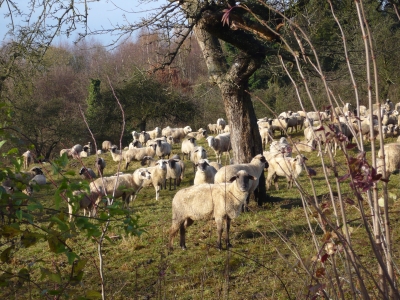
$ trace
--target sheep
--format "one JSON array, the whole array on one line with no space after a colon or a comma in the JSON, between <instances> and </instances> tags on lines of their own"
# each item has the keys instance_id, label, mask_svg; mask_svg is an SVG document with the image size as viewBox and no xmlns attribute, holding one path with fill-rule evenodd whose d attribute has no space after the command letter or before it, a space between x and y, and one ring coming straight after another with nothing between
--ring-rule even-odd
<instances>
[{"instance_id":1,"label":"sheep","mask_svg":"<svg viewBox=\"0 0 400 300\"><path fill-rule=\"evenodd\" d=\"M147 168L147 169L151 175L151 179L146 179L143 183L142 188L152 186L155 188L156 194L156 199L158 202L159 196L159 192L161 188L165 183L166 178L167 174L167 161L162 159L156 162L155 166Z\"/></svg>"},{"instance_id":2,"label":"sheep","mask_svg":"<svg viewBox=\"0 0 400 300\"><path fill-rule=\"evenodd\" d=\"M129 199L132 194L138 193L142 186L145 180L150 180L152 176L148 170L144 168L139 168L132 174L123 174L115 176L105 177L99 178L89 184L90 194L97 196L96 205L100 202L102 197L105 196L110 197L112 194L115 199L122 198L124 202L124 206L129 207Z\"/></svg>"},{"instance_id":3,"label":"sheep","mask_svg":"<svg viewBox=\"0 0 400 300\"><path fill-rule=\"evenodd\" d=\"M269 190L271 183L273 177L274 181L276 190L279 190L278 182L277 181L278 177L286 177L287 181L287 188L291 188L295 179L300 175L303 169L303 163L306 158L301 155L297 155L295 158L287 157L277 157L269 161L268 176L267 174L266 185L267 190Z\"/></svg>"},{"instance_id":4,"label":"sheep","mask_svg":"<svg viewBox=\"0 0 400 300\"><path fill-rule=\"evenodd\" d=\"M156 154L159 158L160 159L165 157L166 155L168 158L169 159L171 152L172 149L171 144L168 143L161 140L157 140L156 150Z\"/></svg>"},{"instance_id":5,"label":"sheep","mask_svg":"<svg viewBox=\"0 0 400 300\"><path fill-rule=\"evenodd\" d=\"M226 121L222 118L219 118L217 121L217 126L216 130L217 128L217 133L223 133L226 125Z\"/></svg>"},{"instance_id":6,"label":"sheep","mask_svg":"<svg viewBox=\"0 0 400 300\"><path fill-rule=\"evenodd\" d=\"M79 172L79 175L81 175L81 178L83 179L92 180L90 179L95 179L96 177L95 172L90 168L88 168L82 167Z\"/></svg>"},{"instance_id":7,"label":"sheep","mask_svg":"<svg viewBox=\"0 0 400 300\"><path fill-rule=\"evenodd\" d=\"M273 133L271 129L269 128L260 128L259 126L259 130L261 138L263 145L263 149L265 149L265 148L268 143L268 141L271 141L272 139Z\"/></svg>"},{"instance_id":8,"label":"sheep","mask_svg":"<svg viewBox=\"0 0 400 300\"><path fill-rule=\"evenodd\" d=\"M385 113L383 116L382 121L382 125L386 125L393 124L393 125L398 124L398 118L399 114L398 111L394 110L393 111Z\"/></svg>"},{"instance_id":9,"label":"sheep","mask_svg":"<svg viewBox=\"0 0 400 300\"><path fill-rule=\"evenodd\" d=\"M166 183L169 178L169 190L171 190L171 180L174 179L174 189L175 191L177 186L180 186L182 170L181 166L180 161L179 159L169 159L168 161L167 168L167 172L166 179L164 185L164 189L166 189Z\"/></svg>"},{"instance_id":10,"label":"sheep","mask_svg":"<svg viewBox=\"0 0 400 300\"><path fill-rule=\"evenodd\" d=\"M221 238L223 230L223 223L225 219L226 248L232 247L229 238L230 221L240 215L242 206L249 194L250 187L252 186L251 180L255 181L257 178L249 174L242 169L228 180L232 183L210 184L202 184L183 189L177 192L172 201L172 224L169 233L169 247L172 251L173 245L173 240L177 232L180 231L180 247L184 250L186 249L185 236L186 228L192 224L194 220L209 220L214 218L217 225L217 248L222 250Z\"/></svg>"},{"instance_id":11,"label":"sheep","mask_svg":"<svg viewBox=\"0 0 400 300\"><path fill-rule=\"evenodd\" d=\"M393 102L389 99L386 99L386 103L384 105L385 110L390 113L391 112L394 110L394 106Z\"/></svg>"},{"instance_id":12,"label":"sheep","mask_svg":"<svg viewBox=\"0 0 400 300\"><path fill-rule=\"evenodd\" d=\"M194 149L197 145L196 140L196 138L192 137L185 139L182 141L181 150L183 156L183 160L185 159L185 155L187 155L187 159L190 160L190 154Z\"/></svg>"},{"instance_id":13,"label":"sheep","mask_svg":"<svg viewBox=\"0 0 400 300\"><path fill-rule=\"evenodd\" d=\"M285 137L283 137L278 141L273 141L270 145L270 150L266 152L265 152L264 156L266 157L267 161L272 158L279 156L284 157L291 157L292 155L292 148Z\"/></svg>"},{"instance_id":14,"label":"sheep","mask_svg":"<svg viewBox=\"0 0 400 300\"><path fill-rule=\"evenodd\" d=\"M82 150L79 154L79 157L88 157L90 155L90 151L88 146L86 145L85 145Z\"/></svg>"},{"instance_id":15,"label":"sheep","mask_svg":"<svg viewBox=\"0 0 400 300\"><path fill-rule=\"evenodd\" d=\"M110 150L112 147L113 146L111 142L106 140L107 141L103 141L102 146L102 151L106 152Z\"/></svg>"},{"instance_id":16,"label":"sheep","mask_svg":"<svg viewBox=\"0 0 400 300\"><path fill-rule=\"evenodd\" d=\"M130 149L138 148L142 148L143 147L142 143L138 140L135 140L131 142L128 147L128 151ZM149 141L151 140L147 141L147 143L150 147Z\"/></svg>"},{"instance_id":17,"label":"sheep","mask_svg":"<svg viewBox=\"0 0 400 300\"><path fill-rule=\"evenodd\" d=\"M147 141L150 140L150 136L149 133L145 132L147 131L142 131L140 134L138 139L139 141L142 145L146 145Z\"/></svg>"},{"instance_id":18,"label":"sheep","mask_svg":"<svg viewBox=\"0 0 400 300\"><path fill-rule=\"evenodd\" d=\"M88 142L87 144L83 146L83 149L87 152L87 156L90 156L91 155L92 147L91 142ZM86 147L86 151L85 149Z\"/></svg>"},{"instance_id":19,"label":"sheep","mask_svg":"<svg viewBox=\"0 0 400 300\"><path fill-rule=\"evenodd\" d=\"M95 162L94 167L97 171L97 175L98 177L103 176L103 173L106 166L106 162L103 158L99 157L100 158L97 158Z\"/></svg>"},{"instance_id":20,"label":"sheep","mask_svg":"<svg viewBox=\"0 0 400 300\"><path fill-rule=\"evenodd\" d=\"M211 134L213 134L217 133L217 124L211 124L211 123L207 125L208 128Z\"/></svg>"},{"instance_id":21,"label":"sheep","mask_svg":"<svg viewBox=\"0 0 400 300\"><path fill-rule=\"evenodd\" d=\"M118 162L122 161L123 159L123 155L122 151L118 150L117 151L117 146L114 145L109 149L112 156L113 161Z\"/></svg>"},{"instance_id":22,"label":"sheep","mask_svg":"<svg viewBox=\"0 0 400 300\"><path fill-rule=\"evenodd\" d=\"M88 218L93 217L96 215L96 211L95 206L96 208L95 201L96 200L94 197L90 198L90 196L94 196L93 195L85 193L85 191L81 190L76 190L78 191L73 191L73 195L78 201L79 199L79 209L83 209L84 211L84 216L86 216L86 212L88 212ZM71 198L68 198L68 206L69 220L71 223L73 216L73 202Z\"/></svg>"},{"instance_id":23,"label":"sheep","mask_svg":"<svg viewBox=\"0 0 400 300\"><path fill-rule=\"evenodd\" d=\"M245 170L249 174L253 174L256 178L253 182L249 191L250 194L255 191L259 183L259 179L265 168L268 168L269 165L266 159L262 154L258 154L248 163L228 165L224 166L218 170L214 178L214 183L219 183L226 182L240 170Z\"/></svg>"},{"instance_id":24,"label":"sheep","mask_svg":"<svg viewBox=\"0 0 400 300\"><path fill-rule=\"evenodd\" d=\"M217 171L214 167L210 165L207 159L201 159L197 164L197 170L195 174L194 181L194 185L197 185L205 183L214 183L214 178Z\"/></svg>"},{"instance_id":25,"label":"sheep","mask_svg":"<svg viewBox=\"0 0 400 300\"><path fill-rule=\"evenodd\" d=\"M25 170L29 168L30 164L33 162L33 158L32 154L30 150L28 150L22 154L23 158L23 167Z\"/></svg>"},{"instance_id":26,"label":"sheep","mask_svg":"<svg viewBox=\"0 0 400 300\"><path fill-rule=\"evenodd\" d=\"M189 138L193 138L192 137L196 139L196 140L200 140L204 138L207 138L208 136L207 131L202 128L201 128L196 132L192 132L190 133L185 137Z\"/></svg>"},{"instance_id":27,"label":"sheep","mask_svg":"<svg viewBox=\"0 0 400 300\"><path fill-rule=\"evenodd\" d=\"M131 161L141 161L145 156L149 156L154 157L156 153L156 148L153 144L153 146L149 146L142 148L136 148L127 150L123 155L123 157L125 161L125 170L127 170L129 165Z\"/></svg>"},{"instance_id":28,"label":"sheep","mask_svg":"<svg viewBox=\"0 0 400 300\"><path fill-rule=\"evenodd\" d=\"M133 140L137 140L139 137L139 133L136 131L132 131L132 134L131 132L133 139Z\"/></svg>"},{"instance_id":29,"label":"sheep","mask_svg":"<svg viewBox=\"0 0 400 300\"><path fill-rule=\"evenodd\" d=\"M184 162L180 159L179 155L175 155L171 158L175 160L180 164L181 168L181 172L180 181L182 181L184 177L185 166Z\"/></svg>"},{"instance_id":30,"label":"sheep","mask_svg":"<svg viewBox=\"0 0 400 300\"><path fill-rule=\"evenodd\" d=\"M293 146L293 150L294 149L300 152L311 152L316 150L316 140L311 140L313 141L303 141L295 142Z\"/></svg>"},{"instance_id":31,"label":"sheep","mask_svg":"<svg viewBox=\"0 0 400 300\"><path fill-rule=\"evenodd\" d=\"M384 146L385 157L383 157L383 152L381 148L378 152L377 167L377 173L379 174L383 174L383 161L385 162L387 178L385 179L389 179L390 175L394 172L400 169L400 143L389 143L384 145Z\"/></svg>"},{"instance_id":32,"label":"sheep","mask_svg":"<svg viewBox=\"0 0 400 300\"><path fill-rule=\"evenodd\" d=\"M214 151L217 157L217 162L221 164L221 156L223 152L226 152L229 158L230 158L230 156L229 152L232 148L230 138L230 134L228 133L223 133L225 134L220 134L215 137L210 136L206 139L208 143L209 147L211 147Z\"/></svg>"},{"instance_id":33,"label":"sheep","mask_svg":"<svg viewBox=\"0 0 400 300\"><path fill-rule=\"evenodd\" d=\"M188 133L192 132L192 130L190 126L187 126L183 128L172 128L168 126L162 130L162 135L167 137L172 136L174 142L180 142L180 140L184 138Z\"/></svg>"},{"instance_id":34,"label":"sheep","mask_svg":"<svg viewBox=\"0 0 400 300\"><path fill-rule=\"evenodd\" d=\"M158 127L154 127L156 128L152 130L147 132L149 134L150 138L151 139L155 139L161 137L161 133L162 133L160 128Z\"/></svg>"},{"instance_id":35,"label":"sheep","mask_svg":"<svg viewBox=\"0 0 400 300\"><path fill-rule=\"evenodd\" d=\"M193 168L195 173L195 166L201 158L202 159L206 159L207 157L207 153L205 149L201 146L196 146L193 151L192 151L190 155L190 159L193 163Z\"/></svg>"},{"instance_id":36,"label":"sheep","mask_svg":"<svg viewBox=\"0 0 400 300\"><path fill-rule=\"evenodd\" d=\"M271 130L274 134L275 131L280 131L281 136L283 136L286 129L287 129L288 125L287 121L288 121L289 118L279 118L275 119L269 119L268 121L270 125Z\"/></svg>"},{"instance_id":37,"label":"sheep","mask_svg":"<svg viewBox=\"0 0 400 300\"><path fill-rule=\"evenodd\" d=\"M230 133L230 126L228 125L226 125L223 131L223 133Z\"/></svg>"},{"instance_id":38,"label":"sheep","mask_svg":"<svg viewBox=\"0 0 400 300\"><path fill-rule=\"evenodd\" d=\"M42 172L42 174L38 174L33 177L29 182L29 186L36 185L34 184L41 185L46 185L47 181L45 176Z\"/></svg>"}]
</instances>

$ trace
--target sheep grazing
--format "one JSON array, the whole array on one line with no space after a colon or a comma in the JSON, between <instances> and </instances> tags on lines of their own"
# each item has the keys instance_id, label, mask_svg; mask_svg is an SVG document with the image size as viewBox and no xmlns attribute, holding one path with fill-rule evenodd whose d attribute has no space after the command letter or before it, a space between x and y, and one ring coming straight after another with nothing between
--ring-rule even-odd
<instances>
[{"instance_id":1,"label":"sheep grazing","mask_svg":"<svg viewBox=\"0 0 400 300\"><path fill-rule=\"evenodd\" d=\"M182 141L181 150L183 158L183 160L185 159L185 155L187 155L187 159L190 160L190 154L194 149L197 145L196 140L196 138L192 137L185 139Z\"/></svg>"},{"instance_id":2,"label":"sheep grazing","mask_svg":"<svg viewBox=\"0 0 400 300\"><path fill-rule=\"evenodd\" d=\"M97 196L96 205L100 202L102 197L107 196L107 197L122 198L124 202L124 206L129 207L129 199L131 195L138 192L141 188L145 180L151 179L151 175L149 171L145 168L141 168L136 170L133 174L123 174L115 176L105 177L99 178L89 184L90 191L91 195Z\"/></svg>"},{"instance_id":3,"label":"sheep grazing","mask_svg":"<svg viewBox=\"0 0 400 300\"><path fill-rule=\"evenodd\" d=\"M194 185L197 185L205 183L214 183L214 178L217 171L214 167L209 164L208 160L204 159L201 159L197 164L197 170L195 174L194 181Z\"/></svg>"},{"instance_id":4,"label":"sheep grazing","mask_svg":"<svg viewBox=\"0 0 400 300\"><path fill-rule=\"evenodd\" d=\"M149 146L142 148L136 148L127 150L123 155L123 157L125 161L125 169L127 170L129 165L131 161L141 161L145 156L149 156L154 157L156 153L156 148L153 144L153 146Z\"/></svg>"},{"instance_id":5,"label":"sheep grazing","mask_svg":"<svg viewBox=\"0 0 400 300\"><path fill-rule=\"evenodd\" d=\"M102 158L100 157L96 159L95 164L94 166L97 171L97 176L103 176L103 172L106 166L106 161Z\"/></svg>"},{"instance_id":6,"label":"sheep grazing","mask_svg":"<svg viewBox=\"0 0 400 300\"><path fill-rule=\"evenodd\" d=\"M209 147L211 147L214 151L217 157L217 162L221 164L221 159L222 153L226 152L229 158L230 158L230 156L229 151L233 148L231 147L230 134L228 133L223 133L225 134L220 134L215 137L210 136L206 139L208 143Z\"/></svg>"},{"instance_id":7,"label":"sheep grazing","mask_svg":"<svg viewBox=\"0 0 400 300\"><path fill-rule=\"evenodd\" d=\"M217 133L223 133L226 125L226 121L222 118L219 118L217 121Z\"/></svg>"},{"instance_id":8,"label":"sheep grazing","mask_svg":"<svg viewBox=\"0 0 400 300\"><path fill-rule=\"evenodd\" d=\"M82 167L79 172L79 176L80 175L82 179L91 180L96 178L95 172L90 168L88 168Z\"/></svg>"},{"instance_id":9,"label":"sheep grazing","mask_svg":"<svg viewBox=\"0 0 400 300\"><path fill-rule=\"evenodd\" d=\"M182 179L181 177L182 173L182 168L179 159L168 159L166 179L164 185L164 189L166 189L166 183L169 178L169 190L171 190L171 184L172 178L174 181L174 190L176 190L176 187L179 186Z\"/></svg>"},{"instance_id":10,"label":"sheep grazing","mask_svg":"<svg viewBox=\"0 0 400 300\"><path fill-rule=\"evenodd\" d=\"M172 249L173 245L173 240L178 231L180 231L180 247L186 250L185 235L186 228L191 225L196 220L209 220L214 218L217 226L217 245L218 249L222 249L221 239L224 226L226 229L226 237L225 239L227 248L231 247L229 236L230 222L240 215L241 209L249 193L252 183L250 180L256 180L256 178L242 169L228 180L232 183L209 184L202 184L189 187L178 191L172 201L172 224L170 229L169 248ZM227 223L223 226L224 221Z\"/></svg>"},{"instance_id":11,"label":"sheep grazing","mask_svg":"<svg viewBox=\"0 0 400 300\"><path fill-rule=\"evenodd\" d=\"M79 200L78 205L79 203L79 209L83 209L84 213L84 217L85 216L88 211L88 217L94 217L96 214L96 206L95 204L96 200L94 197L90 198L91 195L86 195L88 194L81 190L77 190L79 191L73 191L73 193L74 199ZM73 203L74 201L70 198L68 198L68 205L69 221L72 221L73 215Z\"/></svg>"},{"instance_id":12,"label":"sheep grazing","mask_svg":"<svg viewBox=\"0 0 400 300\"><path fill-rule=\"evenodd\" d=\"M267 190L269 190L271 183L273 177L274 181L276 190L279 190L278 181L277 183L278 177L286 177L287 181L287 188L291 188L293 185L293 183L301 173L303 169L303 164L306 158L301 155L297 155L295 158L287 157L277 157L269 161L268 176L267 174L266 185Z\"/></svg>"},{"instance_id":13,"label":"sheep grazing","mask_svg":"<svg viewBox=\"0 0 400 300\"><path fill-rule=\"evenodd\" d=\"M22 154L23 158L23 167L25 170L29 168L30 164L33 162L33 158L32 154L30 150L28 150Z\"/></svg>"},{"instance_id":14,"label":"sheep grazing","mask_svg":"<svg viewBox=\"0 0 400 300\"><path fill-rule=\"evenodd\" d=\"M214 178L214 183L219 183L226 182L240 170L245 170L249 174L253 174L256 178L253 182L249 192L250 193L254 192L258 185L259 179L265 168L268 168L269 165L266 159L262 154L258 154L252 159L250 163L238 164L228 165L224 166L219 170L217 172Z\"/></svg>"},{"instance_id":15,"label":"sheep grazing","mask_svg":"<svg viewBox=\"0 0 400 300\"><path fill-rule=\"evenodd\" d=\"M156 200L160 199L159 198L159 192L163 185L164 186L167 174L167 161L161 159L155 163L155 166L147 168L151 175L151 179L146 179L143 183L142 187L147 187L152 186L155 188L156 194Z\"/></svg>"},{"instance_id":16,"label":"sheep grazing","mask_svg":"<svg viewBox=\"0 0 400 300\"><path fill-rule=\"evenodd\" d=\"M170 144L166 142L161 140L157 140L156 150L156 154L159 158L160 159L165 157L166 155L168 158L169 159L171 152L172 149L171 144Z\"/></svg>"},{"instance_id":17,"label":"sheep grazing","mask_svg":"<svg viewBox=\"0 0 400 300\"><path fill-rule=\"evenodd\" d=\"M388 180L392 173L400 169L400 143L389 143L384 145L384 148L385 156L383 159L383 152L381 148L378 152L377 169L377 174L383 174L383 160L385 163L387 178Z\"/></svg>"},{"instance_id":18,"label":"sheep grazing","mask_svg":"<svg viewBox=\"0 0 400 300\"><path fill-rule=\"evenodd\" d=\"M102 151L106 152L110 150L112 147L113 146L111 142L106 140L106 142L105 140L102 144Z\"/></svg>"}]
</instances>

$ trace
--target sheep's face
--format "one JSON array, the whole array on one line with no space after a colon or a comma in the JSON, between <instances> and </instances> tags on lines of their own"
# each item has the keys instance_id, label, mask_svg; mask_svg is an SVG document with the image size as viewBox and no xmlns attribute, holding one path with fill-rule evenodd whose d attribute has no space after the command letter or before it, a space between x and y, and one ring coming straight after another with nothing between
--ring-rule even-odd
<instances>
[{"instance_id":1,"label":"sheep's face","mask_svg":"<svg viewBox=\"0 0 400 300\"><path fill-rule=\"evenodd\" d=\"M136 172L140 173L139 174L140 179L147 180L151 179L151 174L147 169L143 168L140 168L142 169L138 169Z\"/></svg>"},{"instance_id":2,"label":"sheep's face","mask_svg":"<svg viewBox=\"0 0 400 300\"><path fill-rule=\"evenodd\" d=\"M248 174L246 171L242 170L238 172L237 173L237 174L230 179L230 182L236 181L235 182L234 184L236 184L240 191L244 192L248 192L250 189L252 185L253 184L249 181L252 180L257 180L257 178L253 176Z\"/></svg>"},{"instance_id":3,"label":"sheep's face","mask_svg":"<svg viewBox=\"0 0 400 300\"><path fill-rule=\"evenodd\" d=\"M162 160L162 159L158 161L157 160L156 167L157 165L159 169L166 170L166 167L168 163L167 160Z\"/></svg>"},{"instance_id":4,"label":"sheep's face","mask_svg":"<svg viewBox=\"0 0 400 300\"><path fill-rule=\"evenodd\" d=\"M192 132L192 130L190 126L186 126L184 129L185 132L188 133Z\"/></svg>"},{"instance_id":5,"label":"sheep's face","mask_svg":"<svg viewBox=\"0 0 400 300\"><path fill-rule=\"evenodd\" d=\"M197 165L197 169L202 172L206 172L205 171L209 165L207 161L203 159L199 160L199 161Z\"/></svg>"},{"instance_id":6,"label":"sheep's face","mask_svg":"<svg viewBox=\"0 0 400 300\"><path fill-rule=\"evenodd\" d=\"M83 167L82 167L79 172L79 175L81 175L85 173L86 171L87 173L87 169Z\"/></svg>"},{"instance_id":7,"label":"sheep's face","mask_svg":"<svg viewBox=\"0 0 400 300\"><path fill-rule=\"evenodd\" d=\"M42 170L40 169L42 168L36 167L32 168L31 171L35 173L37 175L43 174Z\"/></svg>"}]
</instances>

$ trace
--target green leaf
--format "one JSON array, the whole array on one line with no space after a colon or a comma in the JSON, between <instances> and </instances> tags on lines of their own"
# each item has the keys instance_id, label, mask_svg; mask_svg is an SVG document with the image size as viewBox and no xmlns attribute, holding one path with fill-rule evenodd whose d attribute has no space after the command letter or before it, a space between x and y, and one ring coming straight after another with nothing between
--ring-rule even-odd
<instances>
[{"instance_id":1,"label":"green leaf","mask_svg":"<svg viewBox=\"0 0 400 300\"><path fill-rule=\"evenodd\" d=\"M49 239L48 237L48 242L50 250L51 251L55 253L61 253L65 252L66 248L64 244L60 242L60 241L57 237L53 236L52 235Z\"/></svg>"},{"instance_id":2,"label":"green leaf","mask_svg":"<svg viewBox=\"0 0 400 300\"><path fill-rule=\"evenodd\" d=\"M59 273L53 273L49 270L41 267L42 279L45 277L47 277L51 280L55 282L60 284L61 282L61 274Z\"/></svg>"},{"instance_id":3,"label":"green leaf","mask_svg":"<svg viewBox=\"0 0 400 300\"><path fill-rule=\"evenodd\" d=\"M44 238L45 236L41 234L25 231L21 237L21 242L24 247L27 248L37 243L40 238Z\"/></svg>"},{"instance_id":4,"label":"green leaf","mask_svg":"<svg viewBox=\"0 0 400 300\"><path fill-rule=\"evenodd\" d=\"M66 254L68 261L68 262L71 266L73 264L75 260L78 256L76 253L72 252L68 252L64 253Z\"/></svg>"},{"instance_id":5,"label":"green leaf","mask_svg":"<svg viewBox=\"0 0 400 300\"><path fill-rule=\"evenodd\" d=\"M30 203L29 205L28 203L27 209L28 211L32 211L37 209L42 210L43 208L42 204L38 203Z\"/></svg>"},{"instance_id":6,"label":"green leaf","mask_svg":"<svg viewBox=\"0 0 400 300\"><path fill-rule=\"evenodd\" d=\"M5 237L6 238L12 238L17 236L21 234L21 230L20 232L19 228L14 228L18 226L9 225L5 225L1 228L0 233L0 235Z\"/></svg>"},{"instance_id":7,"label":"green leaf","mask_svg":"<svg viewBox=\"0 0 400 300\"><path fill-rule=\"evenodd\" d=\"M58 217L54 216L50 218L50 220L57 224L60 230L63 231L68 231L69 229L69 228L66 222L59 219Z\"/></svg>"},{"instance_id":8,"label":"green leaf","mask_svg":"<svg viewBox=\"0 0 400 300\"><path fill-rule=\"evenodd\" d=\"M74 267L74 272L76 272L76 273L81 271L85 266L87 262L87 259L80 259L80 261L79 259Z\"/></svg>"},{"instance_id":9,"label":"green leaf","mask_svg":"<svg viewBox=\"0 0 400 300\"><path fill-rule=\"evenodd\" d=\"M0 140L0 149L7 141L6 140L2 140L1 142Z\"/></svg>"},{"instance_id":10,"label":"green leaf","mask_svg":"<svg viewBox=\"0 0 400 300\"><path fill-rule=\"evenodd\" d=\"M9 247L4 250L3 251L0 256L0 260L4 263L9 263L10 261L10 255L12 248L13 250L15 246L13 245Z\"/></svg>"},{"instance_id":11,"label":"green leaf","mask_svg":"<svg viewBox=\"0 0 400 300\"><path fill-rule=\"evenodd\" d=\"M15 213L19 221L23 220L22 219L22 211L21 210L17 210Z\"/></svg>"},{"instance_id":12,"label":"green leaf","mask_svg":"<svg viewBox=\"0 0 400 300\"><path fill-rule=\"evenodd\" d=\"M101 299L102 297L101 293L97 291L91 290L90 290L86 292L86 297L89 299Z\"/></svg>"}]
</instances>

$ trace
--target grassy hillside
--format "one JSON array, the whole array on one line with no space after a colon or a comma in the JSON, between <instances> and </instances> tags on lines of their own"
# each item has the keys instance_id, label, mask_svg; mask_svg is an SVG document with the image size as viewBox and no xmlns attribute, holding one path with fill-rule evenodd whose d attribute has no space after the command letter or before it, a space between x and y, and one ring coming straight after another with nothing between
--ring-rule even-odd
<instances>
[{"instance_id":1,"label":"grassy hillside","mask_svg":"<svg viewBox=\"0 0 400 300\"><path fill-rule=\"evenodd\" d=\"M302 267L298 257L313 274L322 264L316 260L318 252L313 244L305 214L310 217L312 226L317 228L319 243L323 245L323 233L317 226L313 209L303 207L298 189L286 190L286 181L281 179L279 192L273 186L269 192L271 202L259 208L254 201L250 201L250 210L232 222L231 231L232 249L220 251L215 248L216 229L213 221L195 222L187 231L187 251L181 251L176 237L173 251L169 252L166 246L168 241L168 231L171 224L171 201L177 191L161 190L160 200L156 202L154 188L143 189L130 208L132 215L137 216L145 231L141 236L128 236L118 225L121 221L113 220L107 234L110 239L104 241L104 270L106 290L108 299L309 299L315 294L309 292L309 286L316 284ZM0 292L1 298L37 299L45 297L47 291L63 287L63 291L74 299L81 295L96 299L98 295L86 291L100 291L99 263L95 238L76 235L67 239L67 245L87 261L81 283L67 284L71 269L64 254L57 255L50 251L48 242L41 241L33 246L26 248L14 253L9 264L2 263L1 269L19 270L24 267L30 272L31 278L38 280L38 285L18 284L17 277L12 281L14 285L3 286ZM361 261L365 264L376 279L376 264L371 258L369 243L365 235L364 227L360 220L358 205L346 205L346 211L352 231L354 246ZM328 196L328 182L334 184L332 173L327 182L323 175L320 158L314 153L307 153L307 165L318 173L312 179L319 201L325 204L327 215L334 221L332 206ZM33 196L46 208L40 213L49 217L37 226L50 226L50 216L60 213L56 210L53 183ZM44 278L40 279L40 267L61 271L63 276L61 281ZM186 160L185 178L179 189L190 186L194 177L192 164ZM113 174L118 170L118 164L112 161L110 153L101 155L107 160L105 176ZM303 172L299 178L300 186L312 196L310 178ZM392 228L397 228L399 203L395 201L391 208ZM348 172L343 155L340 150L336 158L341 176ZM388 190L398 196L399 175L392 175ZM338 251L335 257L340 276L345 277L343 263L343 252ZM347 181L340 186L342 195L356 201ZM74 170L77 174L81 165L75 160L70 160L64 172ZM331 261L326 261L327 275L317 277L322 283L329 280L328 274L332 272ZM399 234L393 229L394 255L398 256ZM93 167L95 156L82 159L86 166ZM214 154L204 141L199 141L207 150L210 160L214 160ZM342 281L344 292L350 297L348 282ZM132 172L140 166L138 162L130 165L128 172ZM55 185L59 184L63 176L57 175L53 179ZM174 145L173 154L180 154L180 146ZM67 211L66 203L61 202L61 211ZM5 251L5 241L3 237L0 251ZM79 175L73 175L72 180L80 181ZM371 287L370 293L373 299L375 291ZM100 226L96 220L91 220L95 226ZM367 202L364 209L369 211ZM325 154L324 160L329 161Z\"/></svg>"}]
</instances>

